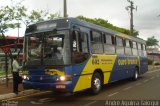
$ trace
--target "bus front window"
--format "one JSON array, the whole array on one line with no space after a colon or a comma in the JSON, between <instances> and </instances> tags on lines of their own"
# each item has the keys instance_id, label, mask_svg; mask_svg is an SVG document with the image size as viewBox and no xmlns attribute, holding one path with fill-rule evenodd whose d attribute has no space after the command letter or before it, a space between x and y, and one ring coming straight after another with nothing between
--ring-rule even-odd
<instances>
[{"instance_id":1,"label":"bus front window","mask_svg":"<svg viewBox=\"0 0 160 106\"><path fill-rule=\"evenodd\" d=\"M71 63L71 55L70 51L69 31L65 30L66 31L58 31L55 33L41 33L29 35L26 36L26 48L27 60L26 65L60 65L66 65Z\"/></svg>"}]
</instances>

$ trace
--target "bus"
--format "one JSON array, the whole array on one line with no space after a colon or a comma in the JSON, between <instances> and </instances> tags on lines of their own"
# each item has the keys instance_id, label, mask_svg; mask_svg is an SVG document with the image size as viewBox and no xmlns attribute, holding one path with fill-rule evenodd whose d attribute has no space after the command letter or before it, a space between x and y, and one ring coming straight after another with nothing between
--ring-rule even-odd
<instances>
[{"instance_id":1,"label":"bus","mask_svg":"<svg viewBox=\"0 0 160 106\"><path fill-rule=\"evenodd\" d=\"M148 66L146 50L146 42L142 39L126 35L113 30L109 29L87 22L74 18L59 18L57 19L40 22L27 27L24 38L24 50L23 73L23 85L24 89L30 89L49 90L55 92L60 92L64 93L67 92L72 93L84 90L90 90L94 94L98 94L102 88L103 85L120 80L125 79L131 78L137 80L139 76L143 74L148 70Z\"/></svg>"}]
</instances>

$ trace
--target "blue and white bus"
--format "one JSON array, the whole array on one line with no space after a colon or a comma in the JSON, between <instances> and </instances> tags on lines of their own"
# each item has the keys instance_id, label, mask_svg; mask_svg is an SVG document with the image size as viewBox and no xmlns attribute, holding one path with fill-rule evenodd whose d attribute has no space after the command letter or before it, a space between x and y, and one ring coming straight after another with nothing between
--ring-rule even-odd
<instances>
[{"instance_id":1,"label":"blue and white bus","mask_svg":"<svg viewBox=\"0 0 160 106\"><path fill-rule=\"evenodd\" d=\"M23 85L25 89L31 89L50 90L54 92L74 92L81 91L86 89L90 89L93 94L97 94L101 89L103 85L120 80L130 78L137 80L139 76L143 74L148 70L148 66L146 50L146 42L142 39L126 35L113 30L109 29L90 23L74 18L62 18L37 23L29 26L26 30L24 40L24 54L23 77Z\"/></svg>"}]
</instances>

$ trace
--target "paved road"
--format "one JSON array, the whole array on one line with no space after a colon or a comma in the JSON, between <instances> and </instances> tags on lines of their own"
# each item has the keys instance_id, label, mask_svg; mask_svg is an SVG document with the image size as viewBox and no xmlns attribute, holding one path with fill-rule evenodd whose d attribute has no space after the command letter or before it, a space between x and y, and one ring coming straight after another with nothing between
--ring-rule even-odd
<instances>
[{"instance_id":1,"label":"paved road","mask_svg":"<svg viewBox=\"0 0 160 106\"><path fill-rule=\"evenodd\" d=\"M120 104L124 106L127 106L127 104L131 106L131 104L135 106L141 105L148 106L153 106L152 103L155 106L160 106L160 101L156 101L159 100L160 100L160 91L159 93L160 87L160 70L152 70L154 71L150 71L142 76L136 81L128 80L119 81L115 83L110 84L105 86L104 87L100 93L98 95L92 96L85 91L84 92L80 92L70 96L62 97L58 99L55 99L54 95L50 92L43 92L35 94L24 96L19 97L15 98L10 98L10 102L14 104L18 104L18 106L37 106L35 105L41 106L45 105L46 106L108 106L106 105L113 106L119 106ZM152 101L145 101L147 100L154 100ZM4 104L4 103L2 105L6 106Z\"/></svg>"}]
</instances>

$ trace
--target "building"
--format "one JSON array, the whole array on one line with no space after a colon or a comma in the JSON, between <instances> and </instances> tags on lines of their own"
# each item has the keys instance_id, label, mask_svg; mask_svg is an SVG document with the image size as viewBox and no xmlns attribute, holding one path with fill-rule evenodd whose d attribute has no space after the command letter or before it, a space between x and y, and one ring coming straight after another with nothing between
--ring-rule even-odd
<instances>
[{"instance_id":1,"label":"building","mask_svg":"<svg viewBox=\"0 0 160 106\"><path fill-rule=\"evenodd\" d=\"M147 54L149 59L153 61L154 64L160 64L160 47L155 47L151 48L147 48Z\"/></svg>"}]
</instances>

